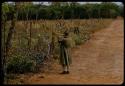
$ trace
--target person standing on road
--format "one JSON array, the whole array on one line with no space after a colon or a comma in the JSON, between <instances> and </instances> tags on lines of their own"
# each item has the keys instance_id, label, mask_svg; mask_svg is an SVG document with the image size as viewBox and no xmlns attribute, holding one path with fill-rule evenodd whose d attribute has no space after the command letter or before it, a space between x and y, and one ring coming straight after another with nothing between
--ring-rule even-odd
<instances>
[{"instance_id":1,"label":"person standing on road","mask_svg":"<svg viewBox=\"0 0 125 86\"><path fill-rule=\"evenodd\" d=\"M63 68L63 72L60 74L69 74L69 67L71 63L70 50L69 36L69 33L65 31L64 34L65 35L61 38L60 38L58 42L59 42L60 46L60 62Z\"/></svg>"}]
</instances>

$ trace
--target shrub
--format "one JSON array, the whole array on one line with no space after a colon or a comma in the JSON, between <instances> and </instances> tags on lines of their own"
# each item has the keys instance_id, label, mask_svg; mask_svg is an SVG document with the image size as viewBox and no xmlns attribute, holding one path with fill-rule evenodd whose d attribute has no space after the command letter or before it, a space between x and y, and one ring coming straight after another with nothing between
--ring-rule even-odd
<instances>
[{"instance_id":1,"label":"shrub","mask_svg":"<svg viewBox=\"0 0 125 86\"><path fill-rule=\"evenodd\" d=\"M15 55L14 55L11 57L10 58L8 61L7 65L6 66L7 73L19 73L30 72L34 71L36 66L36 62L33 60L32 60L26 56L21 54L22 53Z\"/></svg>"},{"instance_id":2,"label":"shrub","mask_svg":"<svg viewBox=\"0 0 125 86\"><path fill-rule=\"evenodd\" d=\"M90 34L89 33L86 33L82 34L82 42L84 43L88 40L90 39Z\"/></svg>"},{"instance_id":3,"label":"shrub","mask_svg":"<svg viewBox=\"0 0 125 86\"><path fill-rule=\"evenodd\" d=\"M75 42L75 45L80 45L82 43L82 39L81 39L80 35L78 35L74 34L73 38Z\"/></svg>"},{"instance_id":4,"label":"shrub","mask_svg":"<svg viewBox=\"0 0 125 86\"><path fill-rule=\"evenodd\" d=\"M36 53L32 53L30 56L30 58L36 62L36 65L38 65L42 64L46 56L44 52L34 52Z\"/></svg>"}]
</instances>

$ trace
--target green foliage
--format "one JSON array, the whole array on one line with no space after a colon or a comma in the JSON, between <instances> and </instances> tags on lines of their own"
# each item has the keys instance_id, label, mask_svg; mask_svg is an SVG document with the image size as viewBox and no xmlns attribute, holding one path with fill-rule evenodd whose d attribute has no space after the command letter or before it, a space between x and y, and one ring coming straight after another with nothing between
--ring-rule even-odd
<instances>
[{"instance_id":1,"label":"green foliage","mask_svg":"<svg viewBox=\"0 0 125 86\"><path fill-rule=\"evenodd\" d=\"M119 13L119 17L120 16L124 17L124 6L119 6L119 11L118 9Z\"/></svg>"},{"instance_id":2,"label":"green foliage","mask_svg":"<svg viewBox=\"0 0 125 86\"><path fill-rule=\"evenodd\" d=\"M81 38L79 36L75 36L75 43L76 45L80 45L82 42Z\"/></svg>"},{"instance_id":3,"label":"green foliage","mask_svg":"<svg viewBox=\"0 0 125 86\"><path fill-rule=\"evenodd\" d=\"M30 3L25 3L25 4L20 6L20 10L17 12L19 12L18 17L19 20L26 20L27 13L31 15L27 17L30 19L58 19L62 18L67 19L71 19L71 18L75 19L79 19L80 17L80 19L95 18L116 18L118 16L123 16L123 11L124 11L123 9L124 7L111 2L103 2L99 4L95 3L97 4L80 4L73 2L69 4L70 3L65 2L53 3L47 6L46 6L42 4L33 4L32 2ZM8 12L8 19L10 19L10 15L12 12L14 8L14 5L13 4L9 4L7 3L2 5L4 7L4 11L7 12ZM9 8L9 13L8 11Z\"/></svg>"},{"instance_id":4,"label":"green foliage","mask_svg":"<svg viewBox=\"0 0 125 86\"><path fill-rule=\"evenodd\" d=\"M8 62L6 66L6 69L8 73L19 73L30 72L35 71L36 63L35 61L31 60L31 58L27 57L28 56L21 54L23 53L19 53L14 55L8 59Z\"/></svg>"},{"instance_id":5,"label":"green foliage","mask_svg":"<svg viewBox=\"0 0 125 86\"><path fill-rule=\"evenodd\" d=\"M82 40L80 36L81 35L73 34L73 36L72 36L75 43L75 45L80 45L82 42Z\"/></svg>"},{"instance_id":6,"label":"green foliage","mask_svg":"<svg viewBox=\"0 0 125 86\"><path fill-rule=\"evenodd\" d=\"M8 13L9 12L9 8L7 3L2 3L2 13Z\"/></svg>"},{"instance_id":7,"label":"green foliage","mask_svg":"<svg viewBox=\"0 0 125 86\"><path fill-rule=\"evenodd\" d=\"M38 66L43 63L45 57L45 53L43 51L39 52L35 52L33 51L30 56L30 57L36 64Z\"/></svg>"}]
</instances>

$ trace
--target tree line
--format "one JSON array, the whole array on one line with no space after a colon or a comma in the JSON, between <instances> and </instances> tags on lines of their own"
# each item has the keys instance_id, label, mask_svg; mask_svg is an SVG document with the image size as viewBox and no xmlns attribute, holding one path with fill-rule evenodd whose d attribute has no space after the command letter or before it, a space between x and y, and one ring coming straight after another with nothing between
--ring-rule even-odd
<instances>
[{"instance_id":1,"label":"tree line","mask_svg":"<svg viewBox=\"0 0 125 86\"><path fill-rule=\"evenodd\" d=\"M43 3L35 4L31 2L21 2L19 3L19 7L17 14L18 12L18 18L16 19L20 20L24 20L31 19L29 20L39 19L37 20L42 19L81 19L98 18L116 18L118 16L122 16L122 17L124 16L124 12L123 11L124 7L122 5L118 5L114 3L110 2L105 2L93 4L92 3L80 4L76 2L51 2L50 5L44 5ZM9 21L12 17L11 15L13 14L14 4L3 3L6 4L6 8L10 9L9 10L6 14L7 15L7 19L9 19Z\"/></svg>"}]
</instances>

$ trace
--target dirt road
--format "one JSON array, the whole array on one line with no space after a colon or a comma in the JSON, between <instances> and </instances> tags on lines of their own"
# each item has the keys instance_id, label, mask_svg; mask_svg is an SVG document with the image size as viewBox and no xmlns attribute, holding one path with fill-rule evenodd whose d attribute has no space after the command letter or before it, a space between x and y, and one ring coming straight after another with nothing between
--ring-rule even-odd
<instances>
[{"instance_id":1,"label":"dirt road","mask_svg":"<svg viewBox=\"0 0 125 86\"><path fill-rule=\"evenodd\" d=\"M26 77L24 82L23 80L24 83L29 84L121 84L123 81L123 70L124 72L123 65L124 67L123 63L124 55L123 57L124 43L124 30L123 32L124 25L123 20L116 20L110 24L108 28L104 29L101 30L93 34L92 38L89 40L83 45L81 45L73 49L72 50L72 62L73 60L70 70L70 74L64 75L59 74L62 70L61 71L61 66L56 62L51 66L51 70L46 70L45 73L38 73L33 75L29 75L27 79Z\"/></svg>"}]
</instances>

